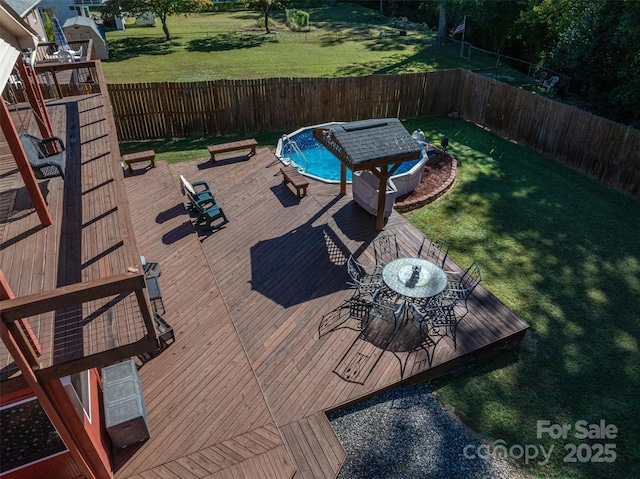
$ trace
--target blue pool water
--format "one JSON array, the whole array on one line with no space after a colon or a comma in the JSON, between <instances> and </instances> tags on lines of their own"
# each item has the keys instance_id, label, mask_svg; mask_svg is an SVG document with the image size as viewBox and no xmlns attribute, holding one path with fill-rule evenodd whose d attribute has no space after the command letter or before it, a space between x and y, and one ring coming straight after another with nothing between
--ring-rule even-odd
<instances>
[{"instance_id":1,"label":"blue pool water","mask_svg":"<svg viewBox=\"0 0 640 479\"><path fill-rule=\"evenodd\" d=\"M299 155L288 141L283 141L281 156L285 158L289 158L297 165L302 168L304 172L315 177L328 181L340 181L340 160L337 158L314 138L311 129L307 129L290 136L289 140L296 143L299 149L302 151L304 158ZM421 160L416 160L402 163L393 176L396 176L407 172ZM347 181L352 181L352 174L351 170L347 169Z\"/></svg>"}]
</instances>

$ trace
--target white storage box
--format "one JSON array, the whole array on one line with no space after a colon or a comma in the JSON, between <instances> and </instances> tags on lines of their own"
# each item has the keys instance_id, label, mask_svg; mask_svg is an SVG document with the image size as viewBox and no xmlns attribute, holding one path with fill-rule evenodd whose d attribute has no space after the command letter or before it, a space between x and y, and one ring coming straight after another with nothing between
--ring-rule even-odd
<instances>
[{"instance_id":1,"label":"white storage box","mask_svg":"<svg viewBox=\"0 0 640 479\"><path fill-rule=\"evenodd\" d=\"M136 365L132 359L102 369L102 375L106 428L115 448L122 448L149 439L150 435L145 405Z\"/></svg>"},{"instance_id":2,"label":"white storage box","mask_svg":"<svg viewBox=\"0 0 640 479\"><path fill-rule=\"evenodd\" d=\"M379 178L369 171L364 170L362 171L354 172L352 176L352 192L354 200L369 213L375 216L377 215L378 196ZM392 212L394 203L398 193L396 186L392 180L388 180L386 187L384 217L387 218Z\"/></svg>"}]
</instances>

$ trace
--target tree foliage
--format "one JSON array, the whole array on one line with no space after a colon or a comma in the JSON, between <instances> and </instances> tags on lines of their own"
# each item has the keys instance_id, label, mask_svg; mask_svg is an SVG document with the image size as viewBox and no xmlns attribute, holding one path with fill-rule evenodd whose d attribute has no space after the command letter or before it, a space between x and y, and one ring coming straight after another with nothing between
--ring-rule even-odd
<instances>
[{"instance_id":1,"label":"tree foliage","mask_svg":"<svg viewBox=\"0 0 640 479\"><path fill-rule=\"evenodd\" d=\"M640 126L640 3L632 0L622 1L604 0L544 0L533 9L546 27L545 43L537 52L537 57L540 62L571 77L572 90L586 100L588 106L596 113L616 120L633 123Z\"/></svg>"},{"instance_id":2,"label":"tree foliage","mask_svg":"<svg viewBox=\"0 0 640 479\"><path fill-rule=\"evenodd\" d=\"M184 13L196 12L212 4L211 0L108 0L106 6L106 11L112 14L127 13L137 15L147 12L151 12L160 19L167 42L171 40L171 35L167 25L167 18L172 15Z\"/></svg>"},{"instance_id":3,"label":"tree foliage","mask_svg":"<svg viewBox=\"0 0 640 479\"><path fill-rule=\"evenodd\" d=\"M47 39L47 41L52 42L53 42L55 37L54 32L54 27L53 22L47 10L46 9L42 12L44 17L43 24L44 29Z\"/></svg>"},{"instance_id":4,"label":"tree foliage","mask_svg":"<svg viewBox=\"0 0 640 479\"><path fill-rule=\"evenodd\" d=\"M421 0L420 11L424 16L414 21L436 22L437 10L446 8L447 33L467 15L465 40L480 48L522 59L558 72L569 78L570 92L578 95L588 108L598 114L615 120L640 126L640 1L636 0ZM557 91L563 93L566 82Z\"/></svg>"}]
</instances>

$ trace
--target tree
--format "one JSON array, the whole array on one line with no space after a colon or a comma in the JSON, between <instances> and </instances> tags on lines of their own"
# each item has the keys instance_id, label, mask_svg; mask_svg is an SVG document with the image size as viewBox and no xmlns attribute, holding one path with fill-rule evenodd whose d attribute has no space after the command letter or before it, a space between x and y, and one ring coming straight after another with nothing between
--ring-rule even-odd
<instances>
[{"instance_id":1,"label":"tree","mask_svg":"<svg viewBox=\"0 0 640 479\"><path fill-rule=\"evenodd\" d=\"M151 12L160 19L167 42L171 40L171 35L167 25L167 19L169 16L183 13L196 12L202 9L203 7L212 5L211 0L108 0L106 6L106 10L113 14L119 14L123 12L134 14L141 14L147 12Z\"/></svg>"},{"instance_id":2,"label":"tree","mask_svg":"<svg viewBox=\"0 0 640 479\"><path fill-rule=\"evenodd\" d=\"M283 5L289 1L287 0L239 0L239 4L240 3L251 9L257 10L261 12L264 17L265 27L266 33L271 33L269 27L269 18L271 11L275 8L281 8L285 6Z\"/></svg>"},{"instance_id":3,"label":"tree","mask_svg":"<svg viewBox=\"0 0 640 479\"><path fill-rule=\"evenodd\" d=\"M437 37L439 46L441 44L443 39L446 35L446 6L447 0L440 0L439 5L439 14L438 33Z\"/></svg>"},{"instance_id":4,"label":"tree","mask_svg":"<svg viewBox=\"0 0 640 479\"><path fill-rule=\"evenodd\" d=\"M637 2L631 1L627 2L611 1L602 2L594 0L586 6L585 10L579 13L566 31L559 35L559 39L548 52L549 63L554 67L572 76L572 84L594 112L616 120L630 122L636 125L640 122L640 95L638 75L640 71L640 28L638 22L640 7Z\"/></svg>"},{"instance_id":5,"label":"tree","mask_svg":"<svg viewBox=\"0 0 640 479\"><path fill-rule=\"evenodd\" d=\"M45 9L43 12L44 18L43 25L44 29L47 39L47 41L52 42L53 42L55 37L54 32L54 26L48 11Z\"/></svg>"}]
</instances>

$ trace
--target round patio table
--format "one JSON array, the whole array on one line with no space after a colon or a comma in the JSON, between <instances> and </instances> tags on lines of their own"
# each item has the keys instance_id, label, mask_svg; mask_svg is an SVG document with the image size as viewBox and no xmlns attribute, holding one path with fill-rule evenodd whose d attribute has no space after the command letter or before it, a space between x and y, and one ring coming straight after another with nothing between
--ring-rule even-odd
<instances>
[{"instance_id":1,"label":"round patio table","mask_svg":"<svg viewBox=\"0 0 640 479\"><path fill-rule=\"evenodd\" d=\"M395 292L403 296L416 299L433 297L441 293L445 288L447 284L447 276L443 269L431 262L422 258L412 257L403 257L391 261L384 266L382 274L385 285Z\"/></svg>"}]
</instances>

